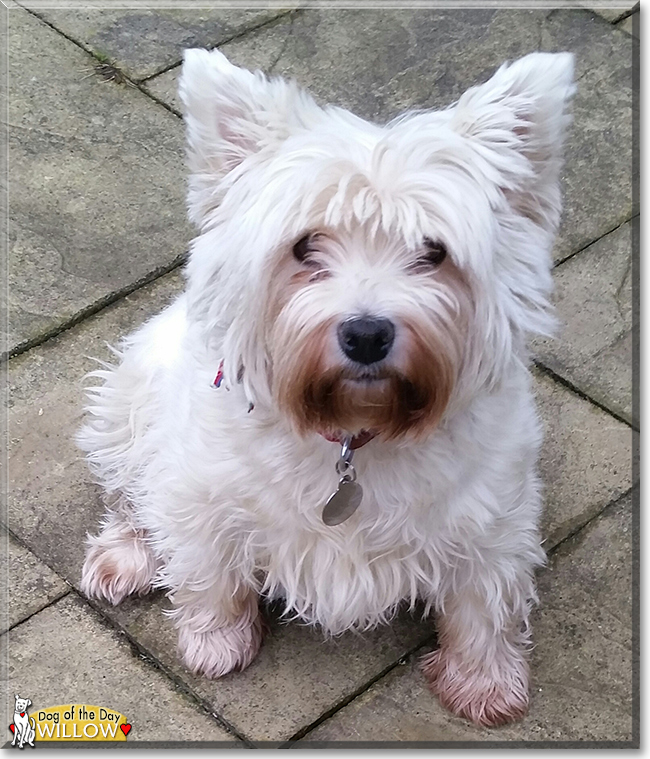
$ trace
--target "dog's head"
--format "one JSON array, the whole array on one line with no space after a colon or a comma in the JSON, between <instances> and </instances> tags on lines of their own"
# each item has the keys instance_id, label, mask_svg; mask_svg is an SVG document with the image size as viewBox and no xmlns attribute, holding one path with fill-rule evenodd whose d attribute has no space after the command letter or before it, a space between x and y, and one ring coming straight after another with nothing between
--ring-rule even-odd
<instances>
[{"instance_id":1,"label":"dog's head","mask_svg":"<svg viewBox=\"0 0 650 759\"><path fill-rule=\"evenodd\" d=\"M23 713L27 711L28 708L32 703L30 699L25 699L21 698L17 695L15 695L15 711L19 713Z\"/></svg>"},{"instance_id":2,"label":"dog's head","mask_svg":"<svg viewBox=\"0 0 650 759\"><path fill-rule=\"evenodd\" d=\"M242 382L250 399L280 408L299 432L373 431L385 437L427 434L449 413L483 388L495 387L512 361L521 360L526 333L549 329L550 251L560 215L559 171L567 105L573 92L571 54L533 54L500 69L486 84L469 89L454 105L443 111L409 113L383 127L371 124L337 107L321 107L294 83L234 67L219 51L187 50L180 87L186 113L190 163L189 214L202 231L193 244L188 270L190 311L223 356L226 383Z\"/></svg>"}]
</instances>

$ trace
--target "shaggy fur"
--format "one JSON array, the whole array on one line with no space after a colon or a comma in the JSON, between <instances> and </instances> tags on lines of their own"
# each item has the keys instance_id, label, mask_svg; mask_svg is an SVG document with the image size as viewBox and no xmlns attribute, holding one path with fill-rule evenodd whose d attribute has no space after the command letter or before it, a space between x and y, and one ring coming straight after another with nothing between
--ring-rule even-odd
<instances>
[{"instance_id":1,"label":"shaggy fur","mask_svg":"<svg viewBox=\"0 0 650 759\"><path fill-rule=\"evenodd\" d=\"M385 126L376 126L335 107L322 108L293 83L236 68L219 51L189 50L185 56L180 92L185 106L190 161L189 216L200 227L186 268L187 288L174 304L120 343L117 363L93 373L104 382L91 390L87 421L77 439L111 504L99 536L91 538L83 573L84 592L117 603L127 594L168 587L182 656L189 667L213 678L249 664L263 639L258 597L282 599L287 614L335 634L387 622L401 604L422 600L438 617L441 647L424 661L424 672L445 707L480 724L496 725L523 715L528 703L528 615L535 598L534 569L545 561L538 532L540 489L535 467L542 435L531 395L525 343L529 333L549 333L550 252L560 215L559 170L574 68L570 54L533 54L499 69L486 84L472 88L446 111L409 113ZM331 528L320 519L323 505L336 486L337 435L370 433L375 437L356 451L354 461L365 498L350 520ZM385 359L365 366L345 355L336 331L346 320L366 314L391 320L395 339ZM218 389L212 384L221 365L224 381Z\"/></svg>"}]
</instances>

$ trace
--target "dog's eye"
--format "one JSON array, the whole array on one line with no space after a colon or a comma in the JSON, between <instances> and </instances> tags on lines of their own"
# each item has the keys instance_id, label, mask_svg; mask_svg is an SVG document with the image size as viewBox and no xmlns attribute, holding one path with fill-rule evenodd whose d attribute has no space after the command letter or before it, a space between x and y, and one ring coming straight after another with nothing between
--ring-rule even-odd
<instances>
[{"instance_id":1,"label":"dog's eye","mask_svg":"<svg viewBox=\"0 0 650 759\"><path fill-rule=\"evenodd\" d=\"M317 270L321 275L327 270L322 261L321 251L318 245L318 240L322 238L322 234L316 232L312 232L299 239L293 246L293 254L295 259L305 267L309 269Z\"/></svg>"},{"instance_id":2,"label":"dog's eye","mask_svg":"<svg viewBox=\"0 0 650 759\"><path fill-rule=\"evenodd\" d=\"M439 266L445 259L447 255L447 250L445 245L438 241L434 241L427 238L424 242L426 253L424 257L421 260L433 266Z\"/></svg>"},{"instance_id":3,"label":"dog's eye","mask_svg":"<svg viewBox=\"0 0 650 759\"><path fill-rule=\"evenodd\" d=\"M424 252L409 266L410 270L416 273L427 273L438 268L444 261L447 256L447 247L441 242L425 238L423 245Z\"/></svg>"},{"instance_id":4,"label":"dog's eye","mask_svg":"<svg viewBox=\"0 0 650 759\"><path fill-rule=\"evenodd\" d=\"M298 240L293 247L293 255L299 262L304 263L313 249L311 245L312 241L312 234L307 234Z\"/></svg>"}]
</instances>

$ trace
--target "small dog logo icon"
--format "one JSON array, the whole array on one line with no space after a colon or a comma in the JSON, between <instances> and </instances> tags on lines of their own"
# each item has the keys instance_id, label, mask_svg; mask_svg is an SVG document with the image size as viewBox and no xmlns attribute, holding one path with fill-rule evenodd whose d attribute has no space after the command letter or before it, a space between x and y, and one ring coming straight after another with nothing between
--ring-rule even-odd
<instances>
[{"instance_id":1,"label":"small dog logo icon","mask_svg":"<svg viewBox=\"0 0 650 759\"><path fill-rule=\"evenodd\" d=\"M18 740L18 748L22 749L25 742L31 746L34 747L35 730L35 720L28 715L27 710L32 704L31 699L24 699L15 694L15 707L13 723L10 727L14 735L11 746L15 746Z\"/></svg>"}]
</instances>

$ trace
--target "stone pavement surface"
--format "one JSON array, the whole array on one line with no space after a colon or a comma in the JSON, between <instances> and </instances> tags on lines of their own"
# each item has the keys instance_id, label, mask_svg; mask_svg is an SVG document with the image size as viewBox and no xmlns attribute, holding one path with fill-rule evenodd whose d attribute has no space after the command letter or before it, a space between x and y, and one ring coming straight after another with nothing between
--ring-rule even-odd
<instances>
[{"instance_id":1,"label":"stone pavement surface","mask_svg":"<svg viewBox=\"0 0 650 759\"><path fill-rule=\"evenodd\" d=\"M554 551L549 567L540 578L539 590L544 600L533 616L536 644L532 662L535 678L530 712L522 722L497 730L480 729L458 721L442 710L430 708L430 696L416 660L427 648L419 651L370 688L351 704L315 729L306 739L316 741L356 740L411 741L507 741L524 740L625 741L632 733L632 720L628 705L631 688L631 548L632 538L630 497L625 497L607 509L576 535Z\"/></svg>"},{"instance_id":2,"label":"stone pavement surface","mask_svg":"<svg viewBox=\"0 0 650 759\"><path fill-rule=\"evenodd\" d=\"M635 522L632 379L634 239L638 239L632 163L633 65L638 46L638 13L632 3L550 10L305 10L289 3L269 9L133 10L70 10L27 0L9 10L9 159L10 165L8 427L9 453L5 556L10 588L3 623L9 693L29 694L36 708L73 701L103 704L127 715L135 727L128 740L229 742L238 746L301 741L549 742L635 742L632 630ZM536 613L531 714L520 724L489 732L447 714L427 692L416 663L435 642L433 623L408 614L367 635L345 635L332 641L298 624L281 624L271 611L271 633L247 671L214 682L189 674L178 661L164 594L129 600L115 608L89 601L78 591L86 531L95 531L103 506L72 439L81 417L83 375L94 367L89 357L110 359L107 346L170 302L184 285L178 267L193 233L184 218L183 130L175 90L183 47L218 45L235 63L295 78L323 101L331 101L382 121L406 108L444 106L471 84L485 80L501 62L537 50L576 52L578 90L564 176L566 211L555 254L559 338L534 342L535 386L546 435L541 467L547 496L543 528L550 565L539 576L541 604Z\"/></svg>"}]
</instances>

